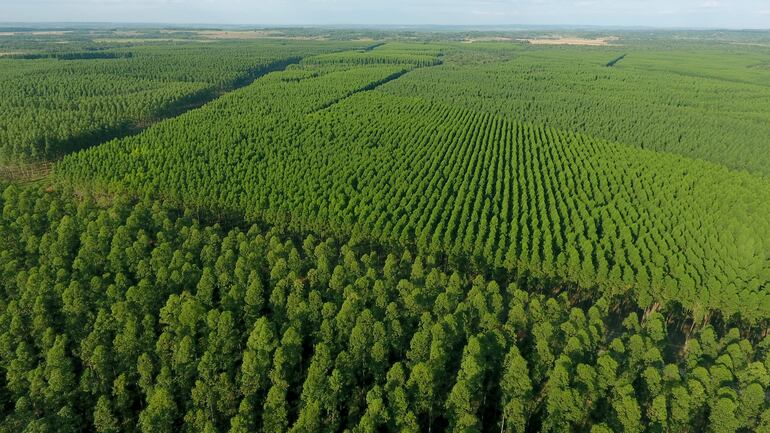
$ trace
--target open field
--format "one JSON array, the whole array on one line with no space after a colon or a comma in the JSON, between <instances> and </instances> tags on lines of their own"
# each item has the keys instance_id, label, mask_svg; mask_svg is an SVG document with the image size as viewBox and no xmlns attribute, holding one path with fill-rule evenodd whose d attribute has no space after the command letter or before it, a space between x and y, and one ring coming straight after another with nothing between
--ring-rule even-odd
<instances>
[{"instance_id":1,"label":"open field","mask_svg":"<svg viewBox=\"0 0 770 433\"><path fill-rule=\"evenodd\" d=\"M147 43L206 43L215 42L215 39L199 39L167 38L145 38L136 36L138 37L132 37L116 38L112 37L108 38L96 38L92 40L96 43L113 44L124 44Z\"/></svg>"},{"instance_id":2,"label":"open field","mask_svg":"<svg viewBox=\"0 0 770 433\"><path fill-rule=\"evenodd\" d=\"M270 39L268 38L277 39L315 40L323 40L324 38L317 36L289 36L282 32L274 31L199 31L198 34L204 38L215 39L222 39L226 40L233 39Z\"/></svg>"},{"instance_id":3,"label":"open field","mask_svg":"<svg viewBox=\"0 0 770 433\"><path fill-rule=\"evenodd\" d=\"M63 36L72 32L70 31L25 31L23 32L0 32L0 36L21 36L25 35L40 36Z\"/></svg>"},{"instance_id":4,"label":"open field","mask_svg":"<svg viewBox=\"0 0 770 433\"><path fill-rule=\"evenodd\" d=\"M613 36L590 39L584 38L566 37L544 38L521 39L533 45L564 45L587 46L606 46L618 40L618 38Z\"/></svg>"},{"instance_id":5,"label":"open field","mask_svg":"<svg viewBox=\"0 0 770 433\"><path fill-rule=\"evenodd\" d=\"M502 37L496 36L498 37L484 37L468 38L462 41L466 43L483 42L500 42L513 41L514 39L510 37Z\"/></svg>"}]
</instances>

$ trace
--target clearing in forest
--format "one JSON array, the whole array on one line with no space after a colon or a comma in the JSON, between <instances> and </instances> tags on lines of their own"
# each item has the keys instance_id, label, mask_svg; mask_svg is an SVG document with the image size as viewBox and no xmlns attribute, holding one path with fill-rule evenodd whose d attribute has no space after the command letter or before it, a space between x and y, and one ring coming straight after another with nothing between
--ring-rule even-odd
<instances>
[{"instance_id":1,"label":"clearing in forest","mask_svg":"<svg viewBox=\"0 0 770 433\"><path fill-rule=\"evenodd\" d=\"M616 41L620 38L613 36L608 37L596 38L591 39L574 37L544 38L520 39L534 45L571 45L594 46L604 46L608 45L612 42Z\"/></svg>"},{"instance_id":2,"label":"clearing in forest","mask_svg":"<svg viewBox=\"0 0 770 433\"><path fill-rule=\"evenodd\" d=\"M324 36L288 36L279 31L261 30L257 30L253 31L202 31L196 32L202 37L212 39L230 40L249 39L281 39L304 40L325 40Z\"/></svg>"},{"instance_id":3,"label":"clearing in forest","mask_svg":"<svg viewBox=\"0 0 770 433\"><path fill-rule=\"evenodd\" d=\"M463 43L486 42L507 42L515 40L510 37L476 37L474 38L467 38L462 41Z\"/></svg>"}]
</instances>

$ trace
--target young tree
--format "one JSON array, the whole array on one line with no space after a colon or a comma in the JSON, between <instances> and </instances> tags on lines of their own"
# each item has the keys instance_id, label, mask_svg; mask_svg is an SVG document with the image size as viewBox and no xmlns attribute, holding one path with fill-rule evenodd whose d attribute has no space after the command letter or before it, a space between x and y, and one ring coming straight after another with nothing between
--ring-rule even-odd
<instances>
[{"instance_id":1,"label":"young tree","mask_svg":"<svg viewBox=\"0 0 770 433\"><path fill-rule=\"evenodd\" d=\"M140 430L144 433L170 433L176 431L176 426L177 406L170 392L164 387L156 387L148 399L146 408L141 413L139 417L139 424Z\"/></svg>"},{"instance_id":2,"label":"young tree","mask_svg":"<svg viewBox=\"0 0 770 433\"><path fill-rule=\"evenodd\" d=\"M501 430L510 433L524 433L529 415L529 407L531 400L532 386L526 361L521 355L516 345L512 345L505 359L503 376L500 383L502 411L501 420Z\"/></svg>"},{"instance_id":3,"label":"young tree","mask_svg":"<svg viewBox=\"0 0 770 433\"><path fill-rule=\"evenodd\" d=\"M460 368L455 385L452 389L446 403L447 412L450 430L457 432L470 432L481 431L481 425L478 416L478 411L481 405L485 372L485 362L483 350L480 341L480 337L472 336L465 347Z\"/></svg>"},{"instance_id":4,"label":"young tree","mask_svg":"<svg viewBox=\"0 0 770 433\"><path fill-rule=\"evenodd\" d=\"M94 427L98 433L116 433L120 431L118 419L114 415L110 406L109 398L103 395L99 397L99 398L94 409L93 417L94 423Z\"/></svg>"}]
</instances>

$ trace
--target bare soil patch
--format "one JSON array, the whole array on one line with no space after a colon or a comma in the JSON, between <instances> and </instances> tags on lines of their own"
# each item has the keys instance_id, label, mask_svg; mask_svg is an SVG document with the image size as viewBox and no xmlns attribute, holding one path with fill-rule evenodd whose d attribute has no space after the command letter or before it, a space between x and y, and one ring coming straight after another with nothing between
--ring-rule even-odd
<instances>
[{"instance_id":1,"label":"bare soil patch","mask_svg":"<svg viewBox=\"0 0 770 433\"><path fill-rule=\"evenodd\" d=\"M734 42L730 42L730 44L735 45L751 46L764 47L770 47L770 44L756 43L750 43Z\"/></svg>"},{"instance_id":2,"label":"bare soil patch","mask_svg":"<svg viewBox=\"0 0 770 433\"><path fill-rule=\"evenodd\" d=\"M33 35L39 36L54 35L64 35L72 32L70 31L34 31L30 33Z\"/></svg>"},{"instance_id":3,"label":"bare soil patch","mask_svg":"<svg viewBox=\"0 0 770 433\"><path fill-rule=\"evenodd\" d=\"M53 163L49 161L42 162L24 163L16 165L12 165L0 166L0 179L12 181L29 182L39 180L47 176L51 171L53 167Z\"/></svg>"},{"instance_id":4,"label":"bare soil patch","mask_svg":"<svg viewBox=\"0 0 770 433\"><path fill-rule=\"evenodd\" d=\"M281 32L266 30L256 30L252 31L200 31L196 33L205 38L226 40L231 39L284 39L307 40L322 40L326 38L319 36L292 36L286 35Z\"/></svg>"},{"instance_id":5,"label":"bare soil patch","mask_svg":"<svg viewBox=\"0 0 770 433\"><path fill-rule=\"evenodd\" d=\"M121 38L102 38L92 40L98 43L123 43L127 44L132 43L159 42L167 42L190 43L204 43L217 42L214 40L186 39L176 38L142 38L144 37L130 38L123 37Z\"/></svg>"},{"instance_id":6,"label":"bare soil patch","mask_svg":"<svg viewBox=\"0 0 770 433\"><path fill-rule=\"evenodd\" d=\"M23 31L25 32L0 32L0 36L7 36L22 35L27 34L36 36L59 35L64 35L72 32L70 31L33 31L29 32Z\"/></svg>"},{"instance_id":7,"label":"bare soil patch","mask_svg":"<svg viewBox=\"0 0 770 433\"><path fill-rule=\"evenodd\" d=\"M570 45L593 46L604 46L608 45L612 42L616 41L620 38L613 36L606 37L590 39L584 38L570 37L548 38L520 39L534 45Z\"/></svg>"},{"instance_id":8,"label":"bare soil patch","mask_svg":"<svg viewBox=\"0 0 770 433\"><path fill-rule=\"evenodd\" d=\"M507 42L515 40L510 37L501 37L485 37L471 38L467 38L462 41L463 43L486 42Z\"/></svg>"}]
</instances>

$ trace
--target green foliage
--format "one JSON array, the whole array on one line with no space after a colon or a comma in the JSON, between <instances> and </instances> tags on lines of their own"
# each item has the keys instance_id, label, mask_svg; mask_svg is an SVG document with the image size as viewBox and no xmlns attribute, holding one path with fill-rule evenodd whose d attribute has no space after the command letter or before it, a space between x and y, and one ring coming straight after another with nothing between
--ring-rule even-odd
<instances>
[{"instance_id":1,"label":"green foliage","mask_svg":"<svg viewBox=\"0 0 770 433\"><path fill-rule=\"evenodd\" d=\"M493 51L488 47L465 46L446 51L445 65L439 68L423 69L382 89L393 94L442 101L534 124L540 124L646 148L708 160L736 169L743 169L766 175L770 173L770 159L766 137L770 134L770 89L767 85L767 52L765 48L737 44L661 49L661 43L638 47L531 47L526 49L498 43ZM621 55L626 56L613 67L606 67L607 63ZM496 61L485 61L490 52Z\"/></svg>"},{"instance_id":2,"label":"green foliage","mask_svg":"<svg viewBox=\"0 0 770 433\"><path fill-rule=\"evenodd\" d=\"M97 49L87 42L0 59L0 74L9 76L0 110L10 125L0 125L0 151L15 158L42 158L77 148L84 134L100 135L275 68L253 84L142 133L71 155L55 166L58 182L45 189L2 185L0 224L0 432L383 432L721 432L770 431L770 294L770 185L765 177L731 169L765 170L766 76L744 63L761 59L754 48L735 48L721 68L699 68L724 52L677 53L674 62L636 41L620 63L617 49L532 48L522 44L338 43L302 40L172 45L164 44ZM47 119L32 128L30 115Z\"/></svg>"},{"instance_id":3,"label":"green foliage","mask_svg":"<svg viewBox=\"0 0 770 433\"><path fill-rule=\"evenodd\" d=\"M433 258L391 248L387 254L372 250L368 243L296 236L278 229L253 226L246 230L207 225L162 203L116 197L108 208L98 207L92 197L8 186L2 194L0 273L0 431L207 432L298 431L503 431L734 432L766 429L770 407L764 396L770 386L768 341L745 340L737 329L707 326L679 347L665 335L681 334L676 323L687 319L682 313L640 315L622 296L573 304L567 296L521 291L523 282L493 280L445 267ZM247 295L249 285L261 288Z\"/></svg>"},{"instance_id":4,"label":"green foliage","mask_svg":"<svg viewBox=\"0 0 770 433\"><path fill-rule=\"evenodd\" d=\"M384 45L362 53L353 53L344 63L316 62L313 56L283 72L273 73L200 109L151 128L144 133L65 158L57 168L62 178L87 187L152 194L194 207L220 209L302 231L353 237L391 246L410 247L422 254L439 255L460 268L480 271L488 275L512 274L548 280L554 285L568 283L605 294L629 293L643 309L685 308L697 322L706 323L715 315L752 322L770 317L770 298L766 290L770 281L770 183L763 177L732 171L708 162L662 153L544 126L521 123L470 104L392 90L416 81L437 93L432 74L472 67L458 62L422 68L409 64L408 44ZM402 65L360 63L354 58L403 53ZM454 78L467 84L463 94L476 95L475 81L461 75ZM498 62L483 68L504 68L509 62ZM424 45L414 43L412 50L421 54ZM388 85L367 92L385 81Z\"/></svg>"},{"instance_id":5,"label":"green foliage","mask_svg":"<svg viewBox=\"0 0 770 433\"><path fill-rule=\"evenodd\" d=\"M54 158L105 140L170 113L209 99L218 91L227 89L272 70L297 61L303 56L350 47L352 43L323 43L308 41L289 43L263 41L254 43L231 43L171 45L142 45L108 51L95 51L83 53L53 53L54 60L44 56L0 57L0 119L0 163Z\"/></svg>"}]
</instances>

